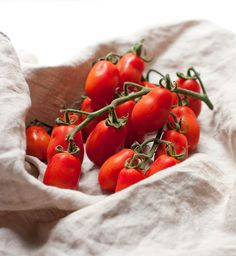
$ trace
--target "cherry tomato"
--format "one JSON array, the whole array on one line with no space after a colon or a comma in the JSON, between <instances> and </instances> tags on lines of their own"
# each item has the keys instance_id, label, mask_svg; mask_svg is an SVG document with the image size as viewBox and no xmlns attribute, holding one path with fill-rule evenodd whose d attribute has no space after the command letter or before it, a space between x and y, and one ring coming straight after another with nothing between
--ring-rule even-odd
<instances>
[{"instance_id":1,"label":"cherry tomato","mask_svg":"<svg viewBox=\"0 0 236 256\"><path fill-rule=\"evenodd\" d=\"M133 125L131 118L131 114L134 107L136 103L132 100L129 100L119 105L115 108L117 116L120 118L128 116L128 120L126 124L127 129L127 133L124 146L128 148L132 145L134 141L136 141L140 143L143 142L144 138L144 136L137 133L136 130Z\"/></svg>"},{"instance_id":2,"label":"cherry tomato","mask_svg":"<svg viewBox=\"0 0 236 256\"><path fill-rule=\"evenodd\" d=\"M61 145L66 152L68 146L68 142L66 139L67 135L75 128L75 125L71 125L67 126L65 125L61 125L59 126L55 126L52 131L50 140L47 151L47 158L48 162L50 161L53 156L57 153L55 150L56 146ZM78 158L80 159L81 163L83 162L84 152L82 137L80 130L79 132L77 132L74 138L74 141L76 145L80 148L80 153L79 151Z\"/></svg>"},{"instance_id":3,"label":"cherry tomato","mask_svg":"<svg viewBox=\"0 0 236 256\"><path fill-rule=\"evenodd\" d=\"M141 81L142 74L144 70L144 62L137 54L129 52L122 56L122 58L118 61L117 65L120 75L119 90L122 91L123 91L123 86L124 82L129 82L140 83Z\"/></svg>"},{"instance_id":4,"label":"cherry tomato","mask_svg":"<svg viewBox=\"0 0 236 256\"><path fill-rule=\"evenodd\" d=\"M123 168L120 172L118 176L118 178L115 192L121 191L122 190L146 178L145 174L141 171L143 170L138 169L128 168Z\"/></svg>"},{"instance_id":5,"label":"cherry tomato","mask_svg":"<svg viewBox=\"0 0 236 256\"><path fill-rule=\"evenodd\" d=\"M123 170L126 161L133 156L134 152L133 150L129 149L122 149L122 150L113 155L106 160L101 167L99 171L98 179L101 189L104 190L111 192L114 192L116 187L118 176L122 168Z\"/></svg>"},{"instance_id":6,"label":"cherry tomato","mask_svg":"<svg viewBox=\"0 0 236 256\"><path fill-rule=\"evenodd\" d=\"M157 88L157 86L147 81L144 81L140 83L142 85L147 88L151 88L152 89Z\"/></svg>"},{"instance_id":7,"label":"cherry tomato","mask_svg":"<svg viewBox=\"0 0 236 256\"><path fill-rule=\"evenodd\" d=\"M76 157L67 152L63 152L65 153L58 153L53 156L46 169L44 176L43 183L47 185L68 189L72 189L76 190L78 187L78 183L80 178L81 170L81 164L80 160Z\"/></svg>"},{"instance_id":8,"label":"cherry tomato","mask_svg":"<svg viewBox=\"0 0 236 256\"><path fill-rule=\"evenodd\" d=\"M184 158L179 161L181 161L185 160L188 156L188 142L186 137L182 134L174 130L168 130L163 134L162 139L168 141L172 142L174 146L175 152L176 154L180 154L184 152L185 150L185 156ZM158 147L154 157L155 159L159 156L163 154L167 154L165 144L161 143Z\"/></svg>"},{"instance_id":9,"label":"cherry tomato","mask_svg":"<svg viewBox=\"0 0 236 256\"><path fill-rule=\"evenodd\" d=\"M105 119L107 116L107 114L104 114L99 116L94 119L84 127L82 129L82 133L84 141L86 141L87 138L92 131L95 127L100 121ZM95 111L99 109L99 107L88 97L86 97L82 103L81 108L82 111L88 112L90 113ZM81 115L81 121L84 121L87 117L86 115Z\"/></svg>"},{"instance_id":10,"label":"cherry tomato","mask_svg":"<svg viewBox=\"0 0 236 256\"><path fill-rule=\"evenodd\" d=\"M108 61L104 60L100 61L98 61L91 69L87 77L85 85L85 89L86 95L92 99L95 103L101 107L101 106L105 106L106 104L111 102L115 93L115 91L119 84L119 72L116 66L112 63Z\"/></svg>"},{"instance_id":11,"label":"cherry tomato","mask_svg":"<svg viewBox=\"0 0 236 256\"><path fill-rule=\"evenodd\" d=\"M135 128L139 134L143 134L156 131L163 127L166 122L167 122L170 109L172 105L172 93L168 90L162 87L157 87L141 98L140 102L137 102L133 109L131 117L132 122Z\"/></svg>"},{"instance_id":12,"label":"cherry tomato","mask_svg":"<svg viewBox=\"0 0 236 256\"><path fill-rule=\"evenodd\" d=\"M175 158L170 156L166 154L162 154L164 155L160 155L151 165L147 171L145 175L148 177L160 171L175 165L179 163L180 161Z\"/></svg>"},{"instance_id":13,"label":"cherry tomato","mask_svg":"<svg viewBox=\"0 0 236 256\"><path fill-rule=\"evenodd\" d=\"M196 149L197 146L199 141L200 135L200 126L197 120L197 118L193 111L188 107L186 106L180 106L172 109L171 113L175 114L179 122L181 119L181 123L180 132L185 135L188 141L189 148L189 152L191 152ZM173 126L174 120L172 116L170 114L169 119L170 125Z\"/></svg>"},{"instance_id":14,"label":"cherry tomato","mask_svg":"<svg viewBox=\"0 0 236 256\"><path fill-rule=\"evenodd\" d=\"M199 93L201 92L199 83L195 80L194 79L190 79L178 78L176 81L178 87L189 90ZM189 106L193 111L197 117L198 117L201 111L201 104L202 106L201 100L194 98L190 96L188 96ZM183 97L182 95L181 97Z\"/></svg>"},{"instance_id":15,"label":"cherry tomato","mask_svg":"<svg viewBox=\"0 0 236 256\"><path fill-rule=\"evenodd\" d=\"M42 161L46 162L47 158L47 150L50 139L50 137L46 130L44 128L37 126L31 126L26 129L26 153L29 155L34 156L38 158Z\"/></svg>"},{"instance_id":16,"label":"cherry tomato","mask_svg":"<svg viewBox=\"0 0 236 256\"><path fill-rule=\"evenodd\" d=\"M100 166L111 156L123 148L126 135L127 131L125 126L118 128L118 129L112 126L108 126L106 123L106 120L103 120L98 123L94 129L90 134L86 142L86 152L89 159L95 164L99 166Z\"/></svg>"}]
</instances>

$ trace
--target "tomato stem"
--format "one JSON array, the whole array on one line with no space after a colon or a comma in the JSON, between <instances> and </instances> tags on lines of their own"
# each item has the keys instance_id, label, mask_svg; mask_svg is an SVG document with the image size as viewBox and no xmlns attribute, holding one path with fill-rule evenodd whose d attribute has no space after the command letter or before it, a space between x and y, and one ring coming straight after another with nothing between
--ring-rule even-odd
<instances>
[{"instance_id":1,"label":"tomato stem","mask_svg":"<svg viewBox=\"0 0 236 256\"><path fill-rule=\"evenodd\" d=\"M146 79L149 83L150 81L150 75L151 73L155 73L159 75L164 78L165 77L162 73L157 70L153 69L149 69L146 75Z\"/></svg>"}]
</instances>

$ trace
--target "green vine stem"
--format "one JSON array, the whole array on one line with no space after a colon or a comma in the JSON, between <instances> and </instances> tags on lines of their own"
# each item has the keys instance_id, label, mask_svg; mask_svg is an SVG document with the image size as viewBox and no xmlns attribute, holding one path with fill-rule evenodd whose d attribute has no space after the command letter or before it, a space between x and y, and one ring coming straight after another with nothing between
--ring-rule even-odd
<instances>
[{"instance_id":1,"label":"green vine stem","mask_svg":"<svg viewBox=\"0 0 236 256\"><path fill-rule=\"evenodd\" d=\"M146 81L150 82L150 75L151 73L155 73L159 75L163 78L165 77L162 73L157 70L153 69L149 69L146 75Z\"/></svg>"}]
</instances>

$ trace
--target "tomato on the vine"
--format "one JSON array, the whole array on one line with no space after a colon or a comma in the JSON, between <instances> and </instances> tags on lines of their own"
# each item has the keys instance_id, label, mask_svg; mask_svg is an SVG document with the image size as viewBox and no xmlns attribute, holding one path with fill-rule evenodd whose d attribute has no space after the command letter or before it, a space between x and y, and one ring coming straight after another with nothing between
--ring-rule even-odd
<instances>
[{"instance_id":1,"label":"tomato on the vine","mask_svg":"<svg viewBox=\"0 0 236 256\"><path fill-rule=\"evenodd\" d=\"M52 131L50 140L47 151L47 158L48 162L50 161L53 156L57 153L55 149L58 145L62 146L63 150L66 151L69 143L67 139L66 139L68 134L71 133L76 126L74 125L62 125L58 126L55 126ZM74 138L75 145L79 147L80 151L79 150L78 158L80 159L81 163L83 162L84 152L82 137L80 130L79 132L77 132Z\"/></svg>"},{"instance_id":2,"label":"tomato on the vine","mask_svg":"<svg viewBox=\"0 0 236 256\"><path fill-rule=\"evenodd\" d=\"M107 125L107 121L105 120L101 120L96 126L87 139L86 144L86 152L88 156L89 159L95 164L99 166L100 166L112 155L123 148L124 147L124 143L126 136L127 130L125 126L119 127L121 128L116 128L113 126Z\"/></svg>"},{"instance_id":3,"label":"tomato on the vine","mask_svg":"<svg viewBox=\"0 0 236 256\"><path fill-rule=\"evenodd\" d=\"M78 187L78 183L80 178L81 170L81 160L67 152L63 152L65 153L58 153L53 156L46 169L43 180L44 184L61 188L70 189L74 189L75 191Z\"/></svg>"},{"instance_id":4,"label":"tomato on the vine","mask_svg":"<svg viewBox=\"0 0 236 256\"><path fill-rule=\"evenodd\" d=\"M163 127L166 122L167 122L170 109L172 105L172 94L169 90L162 87L158 87L153 89L147 94L142 97L141 100L137 102L133 109L131 117L132 122L138 133L143 134L156 131Z\"/></svg>"},{"instance_id":5,"label":"tomato on the vine","mask_svg":"<svg viewBox=\"0 0 236 256\"><path fill-rule=\"evenodd\" d=\"M191 152L195 150L198 144L200 136L200 126L198 122L197 118L193 111L189 107L185 106L180 106L172 109L171 111L177 118L178 123L180 124L180 128L179 132L185 135L188 141L189 148L189 152ZM174 128L174 119L172 115L169 116L169 120L170 126Z\"/></svg>"},{"instance_id":6,"label":"tomato on the vine","mask_svg":"<svg viewBox=\"0 0 236 256\"><path fill-rule=\"evenodd\" d=\"M91 69L87 77L85 84L85 91L87 96L91 98L91 100L95 102L95 104L102 107L111 102L114 96L117 86L118 88L119 82L119 76L120 78L118 67L111 62L106 60L101 60L96 63Z\"/></svg>"},{"instance_id":7,"label":"tomato on the vine","mask_svg":"<svg viewBox=\"0 0 236 256\"><path fill-rule=\"evenodd\" d=\"M133 150L129 149L122 149L122 150L113 155L106 160L101 167L99 171L98 178L99 183L102 190L108 191L110 192L114 192L116 187L118 176L120 172L125 166L125 162L133 156L134 152Z\"/></svg>"},{"instance_id":8,"label":"tomato on the vine","mask_svg":"<svg viewBox=\"0 0 236 256\"><path fill-rule=\"evenodd\" d=\"M156 159L151 165L145 174L148 177L160 171L175 165L179 163L180 161L175 158L170 156L166 154L163 154L156 158Z\"/></svg>"},{"instance_id":9,"label":"tomato on the vine","mask_svg":"<svg viewBox=\"0 0 236 256\"><path fill-rule=\"evenodd\" d=\"M45 129L39 126L33 125L35 126L31 126L26 129L26 153L29 155L34 156L38 158L42 161L46 162L47 158L47 150L50 139L50 136Z\"/></svg>"},{"instance_id":10,"label":"tomato on the vine","mask_svg":"<svg viewBox=\"0 0 236 256\"><path fill-rule=\"evenodd\" d=\"M124 82L129 82L140 83L144 69L144 60L136 54L131 52L127 52L129 53L124 54L118 62L117 64L116 64L120 74L119 90L122 91Z\"/></svg>"},{"instance_id":11,"label":"tomato on the vine","mask_svg":"<svg viewBox=\"0 0 236 256\"><path fill-rule=\"evenodd\" d=\"M81 114L75 113L70 113L69 111L68 115L69 119L69 123L67 124L71 124L78 125L80 124L82 120L81 118ZM62 113L60 117L64 122L68 121L66 119L66 114L64 113Z\"/></svg>"},{"instance_id":12,"label":"tomato on the vine","mask_svg":"<svg viewBox=\"0 0 236 256\"><path fill-rule=\"evenodd\" d=\"M142 180L146 178L146 177L142 170L141 169L127 168L126 167L122 169L119 174L118 177L116 188L116 192L120 191Z\"/></svg>"}]
</instances>

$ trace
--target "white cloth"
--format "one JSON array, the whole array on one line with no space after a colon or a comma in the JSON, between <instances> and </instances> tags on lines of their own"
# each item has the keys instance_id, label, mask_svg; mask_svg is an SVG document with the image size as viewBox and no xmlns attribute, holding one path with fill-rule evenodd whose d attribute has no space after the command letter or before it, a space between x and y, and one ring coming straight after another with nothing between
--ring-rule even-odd
<instances>
[{"instance_id":1,"label":"white cloth","mask_svg":"<svg viewBox=\"0 0 236 256\"><path fill-rule=\"evenodd\" d=\"M0 255L101 255L105 256L124 255L200 256L236 255L236 187L235 183L236 171L236 85L236 35L205 21L189 21L176 24L148 29L130 37L107 42L92 48L85 49L75 60L58 67L23 67L24 74L29 85L33 108L28 112L30 101L29 91L15 53L8 39L0 33L0 133L1 137L0 160ZM145 38L145 45L149 53L153 54L153 62L147 66L156 68L164 73L170 73L174 79L175 71L185 71L191 64L200 72L210 97L215 107L213 112L204 106L200 115L201 133L200 141L197 151L184 162L150 177L131 187L113 195L102 194L97 181L97 169L86 159L83 165L83 173L78 192L46 186L36 177L41 176L46 166L35 158L27 156L25 162L25 117L29 121L34 117L51 125L60 108L74 101L83 92L83 83L90 66L91 61L111 51L122 52L141 38Z\"/></svg>"}]
</instances>

